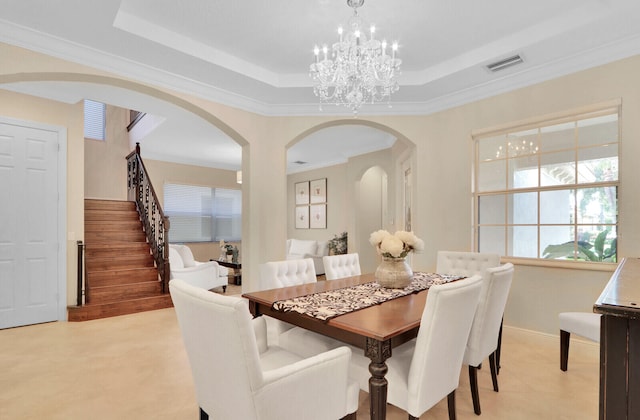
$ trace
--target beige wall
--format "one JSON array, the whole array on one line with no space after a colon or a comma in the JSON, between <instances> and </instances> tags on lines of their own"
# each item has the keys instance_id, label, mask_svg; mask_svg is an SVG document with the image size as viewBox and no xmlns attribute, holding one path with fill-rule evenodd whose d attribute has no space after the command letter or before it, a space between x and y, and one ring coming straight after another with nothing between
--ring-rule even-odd
<instances>
[{"instance_id":1,"label":"beige wall","mask_svg":"<svg viewBox=\"0 0 640 420\"><path fill-rule=\"evenodd\" d=\"M427 116L359 116L358 122L383 129L415 145L414 162L414 232L425 240L425 252L414 256L412 263L415 270L434 270L437 249L470 250L472 221L471 188L472 154L471 131L618 98L622 100L620 163L619 256L638 256L640 252L640 186L636 156L640 156L640 119L636 118L640 113L640 56L623 60ZM245 291L255 289L259 263L284 257L284 242L289 234L291 203L287 201L291 180L286 177L286 148L317 128L343 123L353 123L353 119L337 119L330 117L270 117L260 116L194 97L133 82L81 66L0 44L3 65L0 69L0 84L18 80L53 79L88 80L137 90L182 106L217 125L243 146L243 274ZM510 325L557 334L557 313L566 310L590 310L596 296L612 273L607 272L518 265L504 322ZM82 219L83 173L82 141L78 141L79 149L69 148L68 173L68 220L72 220L70 229ZM26 103L27 119L44 118L42 110ZM75 113L67 112L62 117L67 127L77 124ZM12 116L14 106L3 100L2 114ZM357 214L346 210L350 235ZM390 197L399 197L394 180ZM347 179L358 179L348 170ZM80 223L75 232L82 232ZM354 232L357 236L370 233Z\"/></svg>"},{"instance_id":2,"label":"beige wall","mask_svg":"<svg viewBox=\"0 0 640 420\"><path fill-rule=\"evenodd\" d=\"M373 248L369 246L368 237L375 225L375 230L383 228L394 230L393 194L394 190L394 148L365 154L348 159L347 163L293 174L287 177L287 238L327 240L346 231L348 235L348 252L359 252L361 265L364 270L374 271L377 259ZM327 178L327 229L295 229L295 183ZM386 178L385 190L389 199L383 209L382 203L371 197L381 195L381 178L384 174Z\"/></svg>"},{"instance_id":3,"label":"beige wall","mask_svg":"<svg viewBox=\"0 0 640 420\"><path fill-rule=\"evenodd\" d=\"M126 128L129 122L129 110L109 105L106 108L106 115L105 140L86 139L85 144L85 198L91 198L117 200L127 200L127 167L126 156L131 152L128 134Z\"/></svg>"}]
</instances>

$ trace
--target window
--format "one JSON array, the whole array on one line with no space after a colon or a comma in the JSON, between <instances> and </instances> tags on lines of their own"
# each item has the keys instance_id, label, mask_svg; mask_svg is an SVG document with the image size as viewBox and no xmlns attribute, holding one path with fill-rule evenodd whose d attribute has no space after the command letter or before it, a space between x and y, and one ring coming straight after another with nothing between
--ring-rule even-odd
<instances>
[{"instance_id":1,"label":"window","mask_svg":"<svg viewBox=\"0 0 640 420\"><path fill-rule=\"evenodd\" d=\"M84 137L88 139L105 140L105 109L106 107L104 103L97 102L89 100L84 100Z\"/></svg>"},{"instance_id":2,"label":"window","mask_svg":"<svg viewBox=\"0 0 640 420\"><path fill-rule=\"evenodd\" d=\"M511 257L582 261L617 262L617 242L618 148L619 140L618 105L605 109L474 135L474 142L476 155L474 196L475 224L474 228L476 248L481 252L492 252Z\"/></svg>"},{"instance_id":3,"label":"window","mask_svg":"<svg viewBox=\"0 0 640 420\"><path fill-rule=\"evenodd\" d=\"M169 241L174 242L216 242L221 240L230 241L241 241L241 191L237 190L174 184L164 184L164 212L170 219Z\"/></svg>"}]
</instances>

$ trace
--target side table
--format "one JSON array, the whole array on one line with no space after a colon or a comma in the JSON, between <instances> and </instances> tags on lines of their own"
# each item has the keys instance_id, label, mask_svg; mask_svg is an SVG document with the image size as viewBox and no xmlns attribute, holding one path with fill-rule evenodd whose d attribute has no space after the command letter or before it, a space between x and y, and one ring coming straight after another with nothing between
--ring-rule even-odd
<instances>
[{"instance_id":1,"label":"side table","mask_svg":"<svg viewBox=\"0 0 640 420\"><path fill-rule=\"evenodd\" d=\"M234 269L234 284L237 285L241 285L242 283L242 279L241 270L242 266L240 262L236 263L231 262L214 260L218 262L218 264L224 267L230 268Z\"/></svg>"}]
</instances>

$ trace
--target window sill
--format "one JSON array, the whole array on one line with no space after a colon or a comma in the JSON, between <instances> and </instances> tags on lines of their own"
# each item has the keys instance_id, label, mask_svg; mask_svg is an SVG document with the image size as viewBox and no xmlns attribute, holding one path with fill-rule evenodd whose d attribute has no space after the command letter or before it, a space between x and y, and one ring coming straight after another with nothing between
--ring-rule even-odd
<instances>
[{"instance_id":1,"label":"window sill","mask_svg":"<svg viewBox=\"0 0 640 420\"><path fill-rule=\"evenodd\" d=\"M551 260L527 258L507 257L502 257L500 262L505 263L509 262L515 265L566 269L581 270L595 271L614 272L618 265L618 263L604 263L594 262L572 261L565 261Z\"/></svg>"}]
</instances>

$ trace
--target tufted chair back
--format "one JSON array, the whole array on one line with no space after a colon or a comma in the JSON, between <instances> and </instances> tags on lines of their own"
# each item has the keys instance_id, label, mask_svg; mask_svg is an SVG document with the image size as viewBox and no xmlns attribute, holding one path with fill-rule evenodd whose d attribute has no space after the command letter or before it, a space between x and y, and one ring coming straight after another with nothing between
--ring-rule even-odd
<instances>
[{"instance_id":1,"label":"tufted chair back","mask_svg":"<svg viewBox=\"0 0 640 420\"><path fill-rule=\"evenodd\" d=\"M313 260L310 257L305 259L277 261L265 263L260 266L260 290L265 290L283 287L298 285L317 281Z\"/></svg>"},{"instance_id":2,"label":"tufted chair back","mask_svg":"<svg viewBox=\"0 0 640 420\"><path fill-rule=\"evenodd\" d=\"M469 252L439 251L437 255L437 263L436 272L442 274L446 274L470 276L477 274L486 277L486 270L492 267L496 267L500 265L500 256L497 254Z\"/></svg>"},{"instance_id":3,"label":"tufted chair back","mask_svg":"<svg viewBox=\"0 0 640 420\"><path fill-rule=\"evenodd\" d=\"M331 280L359 275L362 273L361 272L359 261L359 257L358 253L351 253L349 254L335 255L323 257L323 263L325 270L326 280Z\"/></svg>"}]
</instances>

